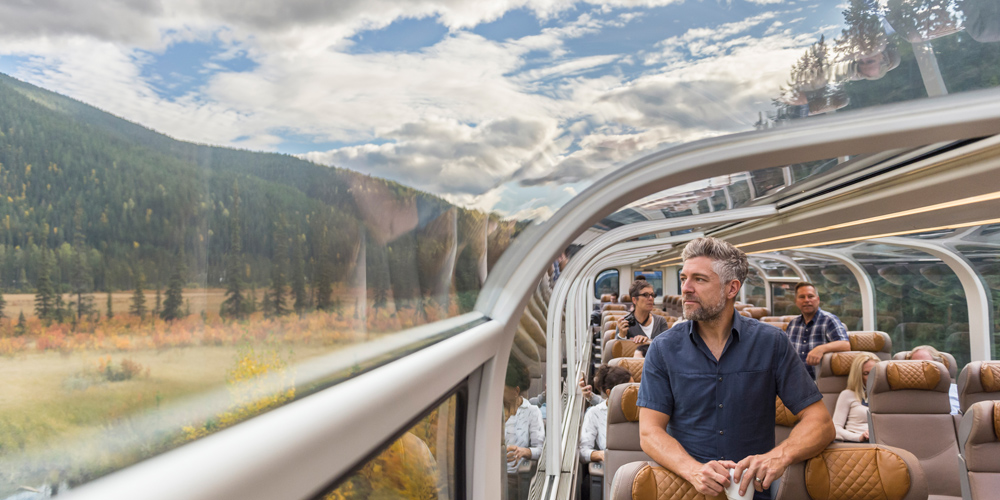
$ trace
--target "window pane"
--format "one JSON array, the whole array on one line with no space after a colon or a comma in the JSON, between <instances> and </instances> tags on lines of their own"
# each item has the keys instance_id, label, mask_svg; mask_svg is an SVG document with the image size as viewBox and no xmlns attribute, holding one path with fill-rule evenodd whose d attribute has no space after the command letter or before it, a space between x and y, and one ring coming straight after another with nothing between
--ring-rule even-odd
<instances>
[{"instance_id":1,"label":"window pane","mask_svg":"<svg viewBox=\"0 0 1000 500\"><path fill-rule=\"evenodd\" d=\"M817 264L804 264L800 263L808 275L809 282L814 284L821 301L820 305L822 309L835 315L844 323L848 330L862 330L862 308L860 292L860 288L855 277L845 265L825 261Z\"/></svg>"},{"instance_id":2,"label":"window pane","mask_svg":"<svg viewBox=\"0 0 1000 500\"><path fill-rule=\"evenodd\" d=\"M997 322L1000 317L1000 251L994 247L960 246L955 248L964 255L977 271L989 295L991 309L990 314L990 335L992 359L1000 359L1000 349L998 349L1000 328ZM986 234L983 239L990 238Z\"/></svg>"},{"instance_id":3,"label":"window pane","mask_svg":"<svg viewBox=\"0 0 1000 500\"><path fill-rule=\"evenodd\" d=\"M795 304L794 289L795 283L771 283L772 297L772 309L770 312L772 316L780 316L798 314L798 309Z\"/></svg>"},{"instance_id":4,"label":"window pane","mask_svg":"<svg viewBox=\"0 0 1000 500\"><path fill-rule=\"evenodd\" d=\"M757 307L766 307L766 291L765 289L766 283L760 276L756 269L751 267L749 270L746 285L746 302Z\"/></svg>"},{"instance_id":5,"label":"window pane","mask_svg":"<svg viewBox=\"0 0 1000 500\"><path fill-rule=\"evenodd\" d=\"M968 308L963 289L957 277L946 264L930 255L919 251L895 251L896 247L868 244L857 247L863 250L879 250L878 254L855 253L854 257L863 265L873 280L876 290L877 329L891 334L894 351L906 351L920 345L929 345L954 356L960 367L970 362L970 344L968 338ZM887 259L887 252L893 252L894 257Z\"/></svg>"},{"instance_id":6,"label":"window pane","mask_svg":"<svg viewBox=\"0 0 1000 500\"><path fill-rule=\"evenodd\" d=\"M335 490L322 496L324 500L398 499L433 500L456 498L460 496L456 490L456 472L458 465L456 458L456 422L459 415L459 399L457 395L453 395L357 471L339 484Z\"/></svg>"},{"instance_id":7,"label":"window pane","mask_svg":"<svg viewBox=\"0 0 1000 500\"><path fill-rule=\"evenodd\" d=\"M619 272L613 268L600 272L595 281L595 298L600 299L602 295L609 294L618 295L619 291Z\"/></svg>"},{"instance_id":8,"label":"window pane","mask_svg":"<svg viewBox=\"0 0 1000 500\"><path fill-rule=\"evenodd\" d=\"M637 278L641 276L649 283L653 286L656 296L663 296L663 288L662 271L634 271L634 278Z\"/></svg>"}]
</instances>

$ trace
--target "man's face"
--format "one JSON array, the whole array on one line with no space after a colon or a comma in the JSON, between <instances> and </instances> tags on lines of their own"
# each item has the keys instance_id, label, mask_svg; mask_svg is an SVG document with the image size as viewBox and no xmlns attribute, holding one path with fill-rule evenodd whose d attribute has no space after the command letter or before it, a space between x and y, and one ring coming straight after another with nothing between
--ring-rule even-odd
<instances>
[{"instance_id":1,"label":"man's face","mask_svg":"<svg viewBox=\"0 0 1000 500\"><path fill-rule=\"evenodd\" d=\"M819 308L820 302L819 298L814 287L810 286L802 286L796 292L796 304L803 315L810 316L815 314Z\"/></svg>"},{"instance_id":2,"label":"man's face","mask_svg":"<svg viewBox=\"0 0 1000 500\"><path fill-rule=\"evenodd\" d=\"M632 297L632 301L637 311L642 311L647 313L653 309L655 305L655 289L651 286L643 288L636 295Z\"/></svg>"},{"instance_id":3,"label":"man's face","mask_svg":"<svg viewBox=\"0 0 1000 500\"><path fill-rule=\"evenodd\" d=\"M681 281L681 291L683 298L683 314L686 319L694 321L707 321L716 319L722 313L725 308L727 296L726 291L726 286L712 267L712 259L705 257L695 257L685 261L680 275Z\"/></svg>"}]
</instances>

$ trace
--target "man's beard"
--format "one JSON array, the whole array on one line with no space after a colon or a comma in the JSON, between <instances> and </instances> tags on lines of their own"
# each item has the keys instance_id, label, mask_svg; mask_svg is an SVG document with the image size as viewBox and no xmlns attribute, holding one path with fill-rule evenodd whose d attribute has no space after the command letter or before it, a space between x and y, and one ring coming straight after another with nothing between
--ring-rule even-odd
<instances>
[{"instance_id":1,"label":"man's beard","mask_svg":"<svg viewBox=\"0 0 1000 500\"><path fill-rule=\"evenodd\" d=\"M700 307L692 311L688 311L687 309L683 309L684 318L690 321L712 321L720 317L725 309L726 301L726 296L724 290L718 303L711 305L707 305L699 300Z\"/></svg>"}]
</instances>

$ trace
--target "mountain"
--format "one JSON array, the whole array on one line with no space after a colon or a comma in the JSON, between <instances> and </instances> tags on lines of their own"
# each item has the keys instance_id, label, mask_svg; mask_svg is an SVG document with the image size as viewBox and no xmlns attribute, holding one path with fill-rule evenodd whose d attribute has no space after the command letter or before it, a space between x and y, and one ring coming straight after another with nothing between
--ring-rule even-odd
<instances>
[{"instance_id":1,"label":"mountain","mask_svg":"<svg viewBox=\"0 0 1000 500\"><path fill-rule=\"evenodd\" d=\"M74 272L84 267L89 291L132 288L141 272L150 288L165 285L179 258L184 258L186 283L217 287L225 277L227 260L238 243L238 258L247 265L244 280L258 286L268 285L276 255L286 260L297 250L303 255L306 279L313 284L320 276L347 285L364 284L377 295L391 292L397 300L479 289L488 267L505 248L518 226L500 217L456 207L435 196L390 181L311 163L291 156L195 144L174 139L85 104L0 74L0 292L33 292L46 253L51 251L53 283L68 292ZM363 262L366 273L355 272Z\"/></svg>"}]
</instances>

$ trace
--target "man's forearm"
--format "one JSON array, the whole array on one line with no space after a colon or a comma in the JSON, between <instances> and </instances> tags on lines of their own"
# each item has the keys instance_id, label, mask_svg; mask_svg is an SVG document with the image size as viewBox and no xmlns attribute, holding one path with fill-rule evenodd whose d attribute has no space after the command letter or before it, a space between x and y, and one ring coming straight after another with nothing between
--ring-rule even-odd
<instances>
[{"instance_id":1,"label":"man's forearm","mask_svg":"<svg viewBox=\"0 0 1000 500\"><path fill-rule=\"evenodd\" d=\"M836 430L828 415L807 415L798 424L794 426L789 437L773 451L783 457L786 466L814 457L836 439ZM824 414L827 411L823 407Z\"/></svg>"},{"instance_id":2,"label":"man's forearm","mask_svg":"<svg viewBox=\"0 0 1000 500\"><path fill-rule=\"evenodd\" d=\"M667 433L665 429L654 429L642 434L640 442L643 451L659 464L671 471L690 481L688 472L701 466L702 464L689 455L680 443Z\"/></svg>"},{"instance_id":3,"label":"man's forearm","mask_svg":"<svg viewBox=\"0 0 1000 500\"><path fill-rule=\"evenodd\" d=\"M838 352L849 351L851 347L849 341L835 341L823 345L823 352L825 353Z\"/></svg>"}]
</instances>

